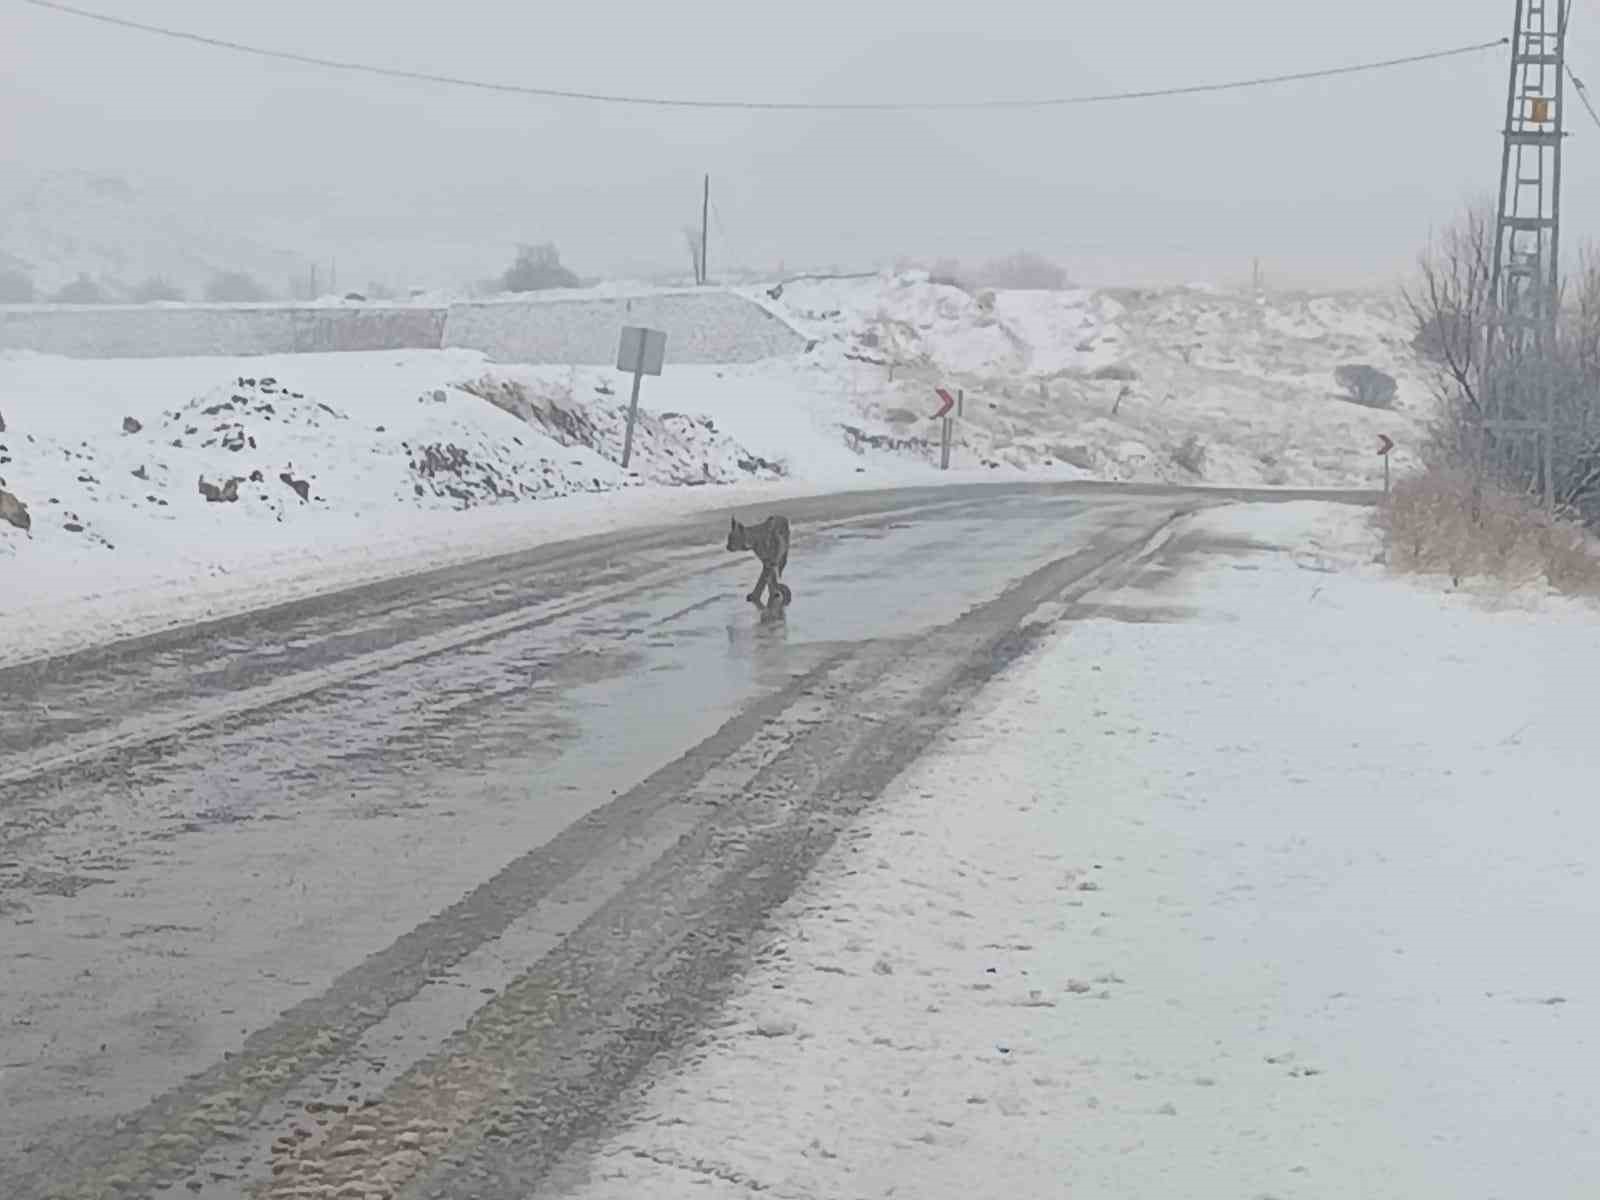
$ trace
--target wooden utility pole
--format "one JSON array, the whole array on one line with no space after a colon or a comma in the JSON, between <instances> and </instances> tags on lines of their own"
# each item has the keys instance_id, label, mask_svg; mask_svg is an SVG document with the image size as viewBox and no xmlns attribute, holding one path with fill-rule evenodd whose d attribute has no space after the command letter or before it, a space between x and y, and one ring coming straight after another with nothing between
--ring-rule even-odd
<instances>
[{"instance_id":1,"label":"wooden utility pole","mask_svg":"<svg viewBox=\"0 0 1600 1200\"><path fill-rule=\"evenodd\" d=\"M709 203L709 174L705 174L704 181L702 215L702 224L700 244L700 283L705 285L708 281L708 247Z\"/></svg>"}]
</instances>

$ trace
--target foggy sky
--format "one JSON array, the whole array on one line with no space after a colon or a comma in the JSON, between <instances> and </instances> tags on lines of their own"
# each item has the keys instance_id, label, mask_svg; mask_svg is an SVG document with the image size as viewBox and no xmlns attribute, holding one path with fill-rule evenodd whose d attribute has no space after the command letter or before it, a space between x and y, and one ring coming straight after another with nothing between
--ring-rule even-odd
<instances>
[{"instance_id":1,"label":"foggy sky","mask_svg":"<svg viewBox=\"0 0 1600 1200\"><path fill-rule=\"evenodd\" d=\"M679 264L682 226L698 218L700 173L713 176L712 264L867 265L899 256L981 258L1025 247L1053 256L1083 281L1242 280L1257 255L1272 282L1343 285L1390 281L1408 269L1429 229L1496 185L1506 51L1364 75L1220 95L1028 112L901 114L738 114L602 107L335 74L150 37L0 0L0 169L86 167L174 181L242 234L311 229L334 245L343 237L460 247L464 278L520 240L557 242L570 266L591 274ZM1503 36L1511 28L1512 0L1368 0L1268 5L1256 0L1149 0L1121 5L909 2L535 4L485 0L414 6L376 0L275 0L269 6L196 0L82 0L131 18L299 52L531 85L685 97L855 101L1043 96L1188 84L1402 55ZM1596 233L1588 219L1600 197L1600 132L1573 101L1564 184L1568 245ZM1568 50L1575 70L1600 88L1600 24L1577 12Z\"/></svg>"}]
</instances>

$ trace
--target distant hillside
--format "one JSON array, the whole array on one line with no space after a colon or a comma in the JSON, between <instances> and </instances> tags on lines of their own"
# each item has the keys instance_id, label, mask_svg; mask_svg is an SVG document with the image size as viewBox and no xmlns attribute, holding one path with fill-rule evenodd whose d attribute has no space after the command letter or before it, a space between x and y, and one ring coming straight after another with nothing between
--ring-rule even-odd
<instances>
[{"instance_id":1,"label":"distant hillside","mask_svg":"<svg viewBox=\"0 0 1600 1200\"><path fill-rule=\"evenodd\" d=\"M47 295L86 274L114 298L128 297L145 281L159 277L194 297L220 271L246 271L274 291L283 291L305 271L299 256L218 227L216 218L201 213L177 190L167 193L136 185L117 175L85 171L59 171L0 183L0 267L28 274L41 295Z\"/></svg>"}]
</instances>

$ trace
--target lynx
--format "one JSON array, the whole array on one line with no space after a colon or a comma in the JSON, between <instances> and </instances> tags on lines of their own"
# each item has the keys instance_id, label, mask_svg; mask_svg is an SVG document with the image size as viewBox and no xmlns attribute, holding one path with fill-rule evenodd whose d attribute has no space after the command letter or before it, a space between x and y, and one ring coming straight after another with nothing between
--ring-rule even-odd
<instances>
[{"instance_id":1,"label":"lynx","mask_svg":"<svg viewBox=\"0 0 1600 1200\"><path fill-rule=\"evenodd\" d=\"M792 591L780 580L787 563L790 541L790 524L783 515L772 515L759 524L746 525L732 517L726 548L731 552L751 551L763 565L754 589L745 597L749 601L761 606L763 590L767 592L768 605L788 605L792 598Z\"/></svg>"}]
</instances>

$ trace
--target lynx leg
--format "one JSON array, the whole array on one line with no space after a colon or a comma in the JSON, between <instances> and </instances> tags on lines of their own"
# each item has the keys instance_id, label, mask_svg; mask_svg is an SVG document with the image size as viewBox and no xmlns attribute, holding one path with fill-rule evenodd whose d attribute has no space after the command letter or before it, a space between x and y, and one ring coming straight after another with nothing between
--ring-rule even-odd
<instances>
[{"instance_id":1,"label":"lynx leg","mask_svg":"<svg viewBox=\"0 0 1600 1200\"><path fill-rule=\"evenodd\" d=\"M747 596L747 600L761 606L763 592L769 589L771 578L771 568L764 565L754 588Z\"/></svg>"}]
</instances>

